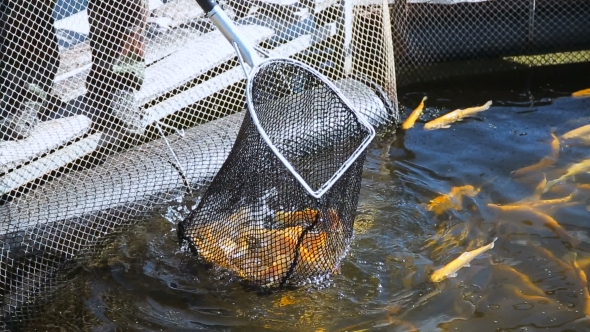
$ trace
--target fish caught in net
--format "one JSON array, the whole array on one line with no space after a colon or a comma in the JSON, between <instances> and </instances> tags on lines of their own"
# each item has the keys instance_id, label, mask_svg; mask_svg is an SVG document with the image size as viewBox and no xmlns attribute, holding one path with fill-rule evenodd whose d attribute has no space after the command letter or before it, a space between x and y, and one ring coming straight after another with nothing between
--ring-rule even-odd
<instances>
[{"instance_id":1,"label":"fish caught in net","mask_svg":"<svg viewBox=\"0 0 590 332\"><path fill-rule=\"evenodd\" d=\"M246 116L232 151L195 210L179 226L180 235L201 260L229 270L249 283L262 287L271 287L300 284L319 279L336 271L350 243L360 186L365 147L375 134L362 116L358 116L333 88L309 69L292 61L279 59L266 61L253 76L249 98L250 116ZM285 109L284 105L296 105Z\"/></svg>"}]
</instances>

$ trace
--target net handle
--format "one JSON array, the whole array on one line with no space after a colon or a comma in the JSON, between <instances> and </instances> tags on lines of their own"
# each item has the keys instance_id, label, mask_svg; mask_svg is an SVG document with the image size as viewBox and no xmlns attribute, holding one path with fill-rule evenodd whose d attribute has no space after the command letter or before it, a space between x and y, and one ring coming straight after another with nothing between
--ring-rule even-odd
<instances>
[{"instance_id":1,"label":"net handle","mask_svg":"<svg viewBox=\"0 0 590 332\"><path fill-rule=\"evenodd\" d=\"M262 63L262 58L257 54L252 45L246 42L245 38L241 34L233 22L214 0L196 0L200 7L203 9L207 16L212 22L221 32L224 36L232 45L237 44L239 50L242 56L250 67L254 67Z\"/></svg>"}]
</instances>

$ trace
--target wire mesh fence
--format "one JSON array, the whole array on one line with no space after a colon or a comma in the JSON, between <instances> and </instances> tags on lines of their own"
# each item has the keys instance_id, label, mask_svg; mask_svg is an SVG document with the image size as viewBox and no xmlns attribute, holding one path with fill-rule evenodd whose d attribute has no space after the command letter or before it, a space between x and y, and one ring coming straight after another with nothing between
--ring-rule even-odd
<instances>
[{"instance_id":1,"label":"wire mesh fence","mask_svg":"<svg viewBox=\"0 0 590 332\"><path fill-rule=\"evenodd\" d=\"M209 185L230 152L245 114L245 77L233 48L206 18L194 0L50 0L44 1L0 0L1 49L0 86L0 312L6 330L26 323L68 280L60 271L77 259L94 252L104 238L120 229L140 222L144 216L180 195L195 197ZM492 0L472 1L450 0L410 1L344 0L228 0L219 2L252 44L274 56L289 57L307 64L331 79L373 126L383 126L398 122L396 88L401 85L466 73L573 62L590 62L590 0Z\"/></svg>"}]
</instances>

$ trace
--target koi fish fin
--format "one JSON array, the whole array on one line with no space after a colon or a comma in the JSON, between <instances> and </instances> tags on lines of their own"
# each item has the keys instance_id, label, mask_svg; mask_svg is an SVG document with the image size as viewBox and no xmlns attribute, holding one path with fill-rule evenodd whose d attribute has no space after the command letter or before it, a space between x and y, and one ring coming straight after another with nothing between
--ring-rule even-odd
<instances>
[{"instance_id":1,"label":"koi fish fin","mask_svg":"<svg viewBox=\"0 0 590 332\"><path fill-rule=\"evenodd\" d=\"M547 192L553 187L562 181L562 179L560 178L553 180L547 182L544 189L543 189L542 193L546 193Z\"/></svg>"},{"instance_id":2,"label":"koi fish fin","mask_svg":"<svg viewBox=\"0 0 590 332\"><path fill-rule=\"evenodd\" d=\"M496 241L498 240L498 237L495 237L492 241L490 245L490 249L493 249Z\"/></svg>"},{"instance_id":3,"label":"koi fish fin","mask_svg":"<svg viewBox=\"0 0 590 332\"><path fill-rule=\"evenodd\" d=\"M446 124L448 125L443 125L439 127L442 129L446 129L450 128L450 125Z\"/></svg>"},{"instance_id":4,"label":"koi fish fin","mask_svg":"<svg viewBox=\"0 0 590 332\"><path fill-rule=\"evenodd\" d=\"M572 265L575 263L576 263L577 255L577 253L575 252L567 252L562 258L563 261Z\"/></svg>"},{"instance_id":5,"label":"koi fish fin","mask_svg":"<svg viewBox=\"0 0 590 332\"><path fill-rule=\"evenodd\" d=\"M494 176L494 177L482 183L476 190L478 193L482 190L484 186L494 183L498 176Z\"/></svg>"},{"instance_id":6,"label":"koi fish fin","mask_svg":"<svg viewBox=\"0 0 590 332\"><path fill-rule=\"evenodd\" d=\"M543 177L542 179L539 183L535 188L532 194L532 197L538 199L540 199L540 197L544 191L547 186L547 182L546 173L544 172L542 173Z\"/></svg>"},{"instance_id":7,"label":"koi fish fin","mask_svg":"<svg viewBox=\"0 0 590 332\"><path fill-rule=\"evenodd\" d=\"M446 277L450 278L453 278L457 276L457 272L455 272L450 274Z\"/></svg>"},{"instance_id":8,"label":"koi fish fin","mask_svg":"<svg viewBox=\"0 0 590 332\"><path fill-rule=\"evenodd\" d=\"M466 263L463 267L471 267L470 263Z\"/></svg>"}]
</instances>

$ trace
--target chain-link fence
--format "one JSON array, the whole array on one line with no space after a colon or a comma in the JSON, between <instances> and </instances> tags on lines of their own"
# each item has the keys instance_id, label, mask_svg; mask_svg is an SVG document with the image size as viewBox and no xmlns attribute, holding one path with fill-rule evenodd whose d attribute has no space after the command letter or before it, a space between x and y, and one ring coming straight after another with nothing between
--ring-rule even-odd
<instances>
[{"instance_id":1,"label":"chain-link fence","mask_svg":"<svg viewBox=\"0 0 590 332\"><path fill-rule=\"evenodd\" d=\"M179 196L195 197L209 184L229 154L245 113L245 76L232 47L212 25L194 0L0 0L2 60L0 70L1 87L0 112L0 311L6 329L25 323L34 317L33 313L67 282L66 267L77 258L93 253L101 241L119 228L135 224L158 207ZM485 1L435 0L426 1L328 0L229 0L220 3L251 43L274 56L290 57L308 64L332 80L373 125L385 125L397 122L396 85L473 72L590 60L590 0L489 0Z\"/></svg>"}]
</instances>

